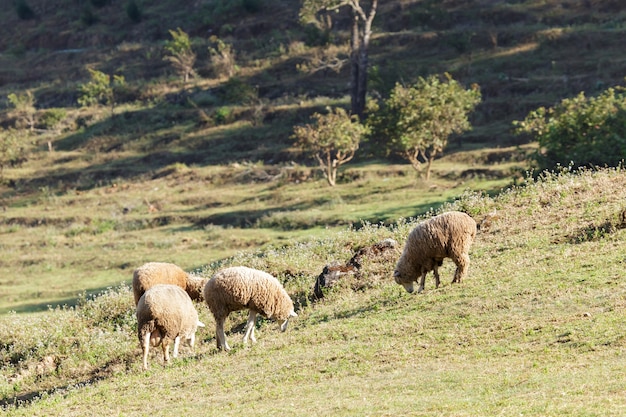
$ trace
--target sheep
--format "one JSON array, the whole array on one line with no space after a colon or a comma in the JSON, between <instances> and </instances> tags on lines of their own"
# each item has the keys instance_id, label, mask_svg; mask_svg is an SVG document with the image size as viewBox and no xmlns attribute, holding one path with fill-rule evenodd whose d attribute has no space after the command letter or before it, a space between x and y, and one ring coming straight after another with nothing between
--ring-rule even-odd
<instances>
[{"instance_id":1,"label":"sheep","mask_svg":"<svg viewBox=\"0 0 626 417\"><path fill-rule=\"evenodd\" d=\"M148 289L139 299L136 312L138 327L138 337L142 347L143 355L143 366L144 370L148 369L147 361L150 345L157 347L161 343L165 365L170 361L169 351L169 342L174 339L173 358L177 357L181 337L185 338L192 350L195 342L195 333L198 327L206 327L203 323L198 320L198 314L188 294L178 286L167 284L158 284Z\"/></svg>"},{"instance_id":2,"label":"sheep","mask_svg":"<svg viewBox=\"0 0 626 417\"><path fill-rule=\"evenodd\" d=\"M208 279L193 276L187 273L175 264L160 262L150 262L141 266L134 270L132 283L134 299L136 305L144 292L153 286L159 284L170 284L178 286L185 290L192 300L202 302L203 288Z\"/></svg>"},{"instance_id":3,"label":"sheep","mask_svg":"<svg viewBox=\"0 0 626 417\"><path fill-rule=\"evenodd\" d=\"M255 322L257 314L280 321L280 329L284 332L291 317L296 317L292 300L278 280L268 273L243 266L237 266L223 269L215 273L204 287L204 299L215 319L216 325L216 336L217 348L226 351L230 350L224 331L224 323L230 312L248 309L249 314L243 339L245 345L250 338L253 343L257 341L254 332Z\"/></svg>"},{"instance_id":4,"label":"sheep","mask_svg":"<svg viewBox=\"0 0 626 417\"><path fill-rule=\"evenodd\" d=\"M460 283L467 273L470 264L469 251L477 232L477 224L469 215L456 211L451 211L439 215L417 225L408 236L405 246L394 270L394 281L402 286L410 293L414 292L413 282L417 280L417 276L421 276L419 285L418 294L424 290L426 273L433 270L435 278L435 287L438 288L440 281L438 267L442 265L444 258L450 258L457 266L452 283Z\"/></svg>"}]
</instances>

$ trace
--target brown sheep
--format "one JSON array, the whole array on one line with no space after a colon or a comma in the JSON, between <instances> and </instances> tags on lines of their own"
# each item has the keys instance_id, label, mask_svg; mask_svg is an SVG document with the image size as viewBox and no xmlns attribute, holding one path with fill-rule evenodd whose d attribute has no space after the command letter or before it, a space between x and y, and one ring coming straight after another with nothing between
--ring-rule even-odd
<instances>
[{"instance_id":1,"label":"brown sheep","mask_svg":"<svg viewBox=\"0 0 626 417\"><path fill-rule=\"evenodd\" d=\"M153 286L159 284L167 284L176 285L185 290L192 300L197 301L203 301L203 289L208 279L193 276L187 273L178 266L172 263L154 262L150 262L141 266L134 270L132 284L134 299L136 306L144 292Z\"/></svg>"},{"instance_id":2,"label":"brown sheep","mask_svg":"<svg viewBox=\"0 0 626 417\"><path fill-rule=\"evenodd\" d=\"M178 286L158 284L150 288L141 296L137 306L136 314L138 325L138 335L143 351L143 368L148 369L147 361L150 345L155 346L162 345L165 364L170 362L169 351L169 342L174 341L173 357L177 357L181 336L193 349L195 340L195 333L198 327L205 327L198 319L198 314L188 294Z\"/></svg>"},{"instance_id":3,"label":"brown sheep","mask_svg":"<svg viewBox=\"0 0 626 417\"><path fill-rule=\"evenodd\" d=\"M257 314L261 314L266 317L281 322L280 327L281 331L285 331L290 318L298 315L294 311L293 302L279 281L269 273L246 267L240 266L226 268L219 271L208 281L204 289L204 295L205 301L214 317L216 322L216 340L218 349L231 350L225 338L224 325L225 320L231 312L248 309L249 315L245 330L243 341L246 344L249 337L255 343L254 327Z\"/></svg>"},{"instance_id":4,"label":"brown sheep","mask_svg":"<svg viewBox=\"0 0 626 417\"><path fill-rule=\"evenodd\" d=\"M450 258L457 266L452 283L460 283L467 273L470 264L469 251L477 232L476 222L467 214L453 210L434 217L416 226L408 236L403 252L396 266L394 273L395 282L401 285L410 293L414 291L413 284L420 277L418 293L424 290L426 274L432 270L435 277L435 287L438 288L440 281L438 267L442 265L444 258Z\"/></svg>"}]
</instances>

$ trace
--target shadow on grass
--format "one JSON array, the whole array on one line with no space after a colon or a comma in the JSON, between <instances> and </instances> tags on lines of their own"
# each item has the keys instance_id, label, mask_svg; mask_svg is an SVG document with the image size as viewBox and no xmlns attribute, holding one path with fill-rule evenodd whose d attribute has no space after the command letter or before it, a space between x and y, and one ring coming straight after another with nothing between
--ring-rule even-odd
<instances>
[{"instance_id":1,"label":"shadow on grass","mask_svg":"<svg viewBox=\"0 0 626 417\"><path fill-rule=\"evenodd\" d=\"M19 408L28 406L33 402L44 397L55 394L63 394L81 388L92 385L109 377L119 371L120 367L124 367L127 372L132 369L137 360L136 353L132 352L126 352L122 355L111 360L102 366L87 372L81 376L76 378L81 380L77 382L72 382L60 387L54 387L22 393L10 398L0 399L0 409L6 409L9 407Z\"/></svg>"},{"instance_id":2,"label":"shadow on grass","mask_svg":"<svg viewBox=\"0 0 626 417\"><path fill-rule=\"evenodd\" d=\"M0 307L0 315L9 313L13 311L17 313L36 313L51 310L58 308L72 308L77 306L82 295L77 295L73 297L67 297L59 300L59 299L53 301L21 303L10 307ZM87 299L100 294L110 289L114 289L118 286L109 286L85 289Z\"/></svg>"}]
</instances>

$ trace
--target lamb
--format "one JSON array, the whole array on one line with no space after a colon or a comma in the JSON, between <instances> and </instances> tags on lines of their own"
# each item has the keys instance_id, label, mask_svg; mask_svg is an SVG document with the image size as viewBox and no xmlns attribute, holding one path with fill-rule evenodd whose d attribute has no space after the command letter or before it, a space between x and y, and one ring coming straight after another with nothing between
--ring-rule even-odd
<instances>
[{"instance_id":1,"label":"lamb","mask_svg":"<svg viewBox=\"0 0 626 417\"><path fill-rule=\"evenodd\" d=\"M414 292L413 282L417 281L417 277L421 276L419 285L418 294L424 290L426 273L433 270L435 278L435 287L438 288L440 281L438 267L442 265L444 258L451 258L457 267L452 283L460 283L467 273L470 264L469 251L477 232L476 222L467 214L456 211L451 211L436 216L416 226L409 235L402 254L395 267L394 276L395 282L401 285L410 293Z\"/></svg>"},{"instance_id":2,"label":"lamb","mask_svg":"<svg viewBox=\"0 0 626 417\"><path fill-rule=\"evenodd\" d=\"M287 327L289 319L297 316L294 310L293 302L279 281L269 273L242 266L224 268L215 273L205 286L204 291L204 299L216 321L216 336L217 348L228 351L230 348L226 340L224 329L225 320L231 312L248 309L249 314L245 329L243 341L246 345L249 338L255 343L254 327L257 314L261 314L266 317L280 321L280 329L284 332Z\"/></svg>"},{"instance_id":3,"label":"lamb","mask_svg":"<svg viewBox=\"0 0 626 417\"><path fill-rule=\"evenodd\" d=\"M174 339L173 358L177 357L181 337L184 337L188 344L193 349L195 341L195 333L198 327L206 327L203 323L198 320L198 314L188 294L177 285L159 284L150 288L141 296L137 305L136 313L138 325L138 337L142 347L143 355L143 366L144 370L148 369L147 361L150 345L157 347L161 343L165 364L169 363L170 359L169 352L169 344Z\"/></svg>"},{"instance_id":4,"label":"lamb","mask_svg":"<svg viewBox=\"0 0 626 417\"><path fill-rule=\"evenodd\" d=\"M170 284L178 286L185 290L192 300L198 301L202 301L203 288L208 279L193 276L188 274L178 266L172 263L154 262L150 262L141 266L134 270L132 283L134 299L136 306L144 292L153 286L159 284Z\"/></svg>"}]
</instances>

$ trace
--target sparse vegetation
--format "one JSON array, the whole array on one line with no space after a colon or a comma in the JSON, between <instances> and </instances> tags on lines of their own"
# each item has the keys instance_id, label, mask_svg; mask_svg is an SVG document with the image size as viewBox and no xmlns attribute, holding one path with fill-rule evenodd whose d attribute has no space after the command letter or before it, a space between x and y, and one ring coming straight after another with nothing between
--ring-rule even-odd
<instances>
[{"instance_id":1,"label":"sparse vegetation","mask_svg":"<svg viewBox=\"0 0 626 417\"><path fill-rule=\"evenodd\" d=\"M234 76L238 68L235 61L235 52L233 49L232 45L226 43L216 36L212 36L210 39L212 45L208 47L211 59L212 68L215 75L217 78L224 77L228 79Z\"/></svg>"},{"instance_id":2,"label":"sparse vegetation","mask_svg":"<svg viewBox=\"0 0 626 417\"><path fill-rule=\"evenodd\" d=\"M116 92L125 85L125 80L123 76L117 75L110 76L100 71L89 68L90 77L90 81L79 86L79 91L80 95L78 99L78 104L82 106L92 106L98 104L104 104L110 107L111 115L113 115L117 103L116 96Z\"/></svg>"},{"instance_id":3,"label":"sparse vegetation","mask_svg":"<svg viewBox=\"0 0 626 417\"><path fill-rule=\"evenodd\" d=\"M165 49L167 53L164 59L170 61L176 70L182 77L183 83L187 83L191 77L195 75L194 65L196 60L196 55L192 48L190 39L188 34L178 27L176 30L169 30L172 39L165 42Z\"/></svg>"},{"instance_id":4,"label":"sparse vegetation","mask_svg":"<svg viewBox=\"0 0 626 417\"><path fill-rule=\"evenodd\" d=\"M26 128L32 132L34 129L36 121L36 117L35 98L32 91L28 90L24 93L12 93L7 96L8 101L18 115L18 121L15 127L19 129Z\"/></svg>"}]
</instances>

